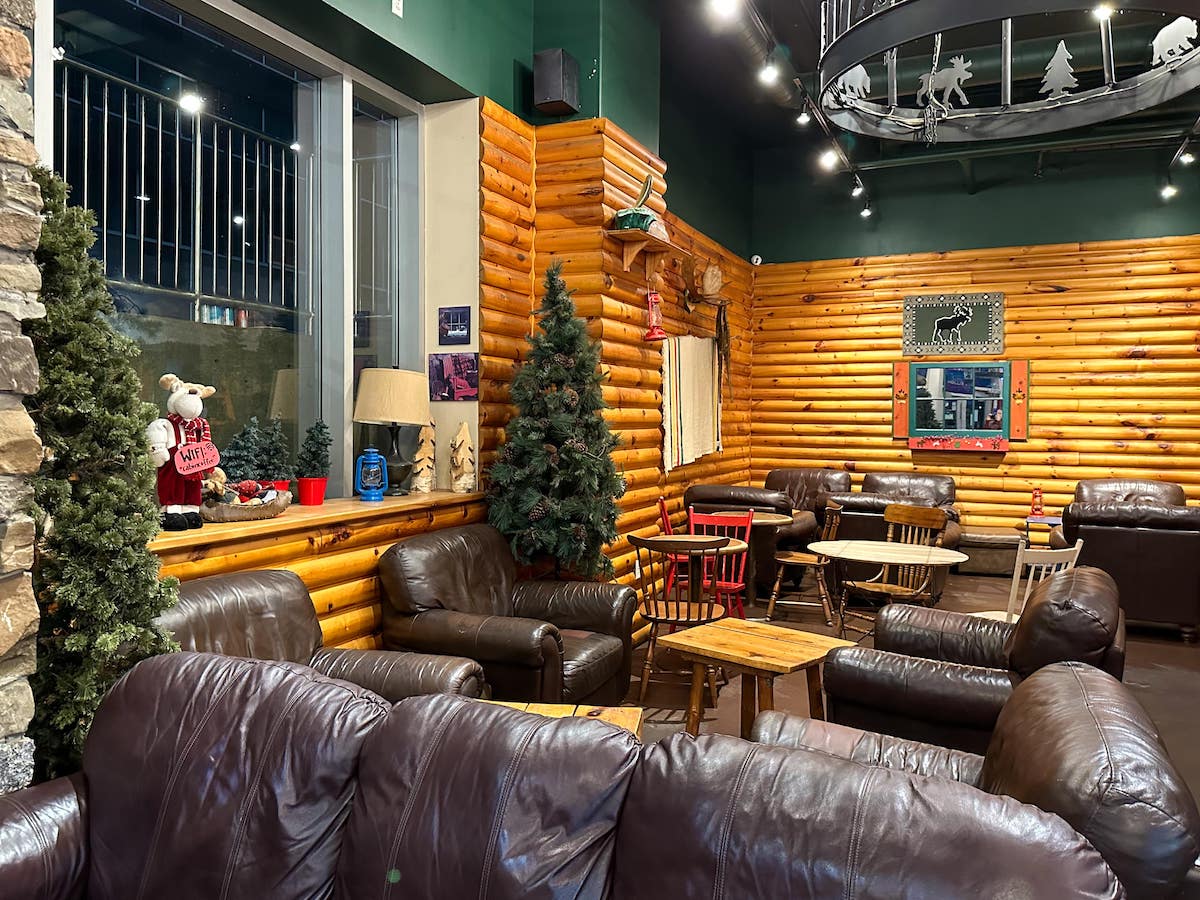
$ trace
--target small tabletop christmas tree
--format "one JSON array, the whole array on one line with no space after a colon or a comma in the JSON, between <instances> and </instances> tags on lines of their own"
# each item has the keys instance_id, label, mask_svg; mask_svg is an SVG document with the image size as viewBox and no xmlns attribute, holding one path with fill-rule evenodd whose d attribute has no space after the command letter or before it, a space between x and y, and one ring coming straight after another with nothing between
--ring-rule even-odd
<instances>
[{"instance_id":1,"label":"small tabletop christmas tree","mask_svg":"<svg viewBox=\"0 0 1200 900\"><path fill-rule=\"evenodd\" d=\"M274 417L263 431L263 454L259 465L262 472L262 480L273 481L290 481L294 475L294 469L290 460L290 450L281 420Z\"/></svg>"},{"instance_id":2,"label":"small tabletop christmas tree","mask_svg":"<svg viewBox=\"0 0 1200 900\"><path fill-rule=\"evenodd\" d=\"M1078 87L1078 82L1074 75L1070 62L1074 57L1068 50L1064 41L1060 41L1052 58L1046 67L1046 71L1040 93L1050 94L1048 99L1057 99L1067 96L1069 90Z\"/></svg>"},{"instance_id":3,"label":"small tabletop christmas tree","mask_svg":"<svg viewBox=\"0 0 1200 900\"><path fill-rule=\"evenodd\" d=\"M32 579L41 615L37 641L37 671L31 682L37 700L29 734L35 739L39 774L47 778L77 770L83 743L100 700L121 675L139 661L177 648L153 620L178 600L175 579L159 580L159 560L146 546L159 532L160 516L155 496L155 472L145 440L145 428L158 413L154 405L141 402L139 381L132 362L139 349L114 330L108 318L114 311L101 263L87 252L96 239L94 214L85 208L67 205L67 186L57 177L38 169L35 174L44 202L44 224L35 258L42 273L41 299L46 309L46 318L25 320L22 327L34 345L41 371L39 391L25 400L47 453L32 486L38 534Z\"/></svg>"},{"instance_id":4,"label":"small tabletop christmas tree","mask_svg":"<svg viewBox=\"0 0 1200 900\"><path fill-rule=\"evenodd\" d=\"M265 477L263 462L265 447L265 436L257 418L252 416L243 428L231 439L229 444L221 453L221 467L226 474L228 481L235 484L245 480L259 480Z\"/></svg>"},{"instance_id":5,"label":"small tabletop christmas tree","mask_svg":"<svg viewBox=\"0 0 1200 900\"><path fill-rule=\"evenodd\" d=\"M330 454L332 439L329 428L323 420L319 419L307 429L298 456L296 469L298 478L327 478L331 467Z\"/></svg>"},{"instance_id":6,"label":"small tabletop christmas tree","mask_svg":"<svg viewBox=\"0 0 1200 900\"><path fill-rule=\"evenodd\" d=\"M506 440L490 472L489 521L509 538L518 562L528 563L539 557L550 557L557 573L567 570L581 576L612 575L612 564L604 553L604 546L616 540L617 499L624 495L625 485L610 455L618 442L603 417L599 345L588 338L584 321L575 315L575 306L561 276L561 263L556 262L547 270L539 323L541 332L529 337L530 353L512 383L511 396L520 413L506 425Z\"/></svg>"}]
</instances>

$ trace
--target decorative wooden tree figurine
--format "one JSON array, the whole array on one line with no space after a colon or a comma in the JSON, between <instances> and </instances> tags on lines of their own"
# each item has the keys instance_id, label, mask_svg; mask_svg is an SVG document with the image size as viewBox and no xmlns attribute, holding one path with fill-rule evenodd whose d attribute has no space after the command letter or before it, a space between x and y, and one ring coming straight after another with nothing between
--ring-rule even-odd
<instances>
[{"instance_id":1,"label":"decorative wooden tree figurine","mask_svg":"<svg viewBox=\"0 0 1200 900\"><path fill-rule=\"evenodd\" d=\"M432 422L420 428L419 443L415 458L410 490L413 493L428 493L433 491L436 475L435 450L435 429Z\"/></svg>"},{"instance_id":2,"label":"decorative wooden tree figurine","mask_svg":"<svg viewBox=\"0 0 1200 900\"><path fill-rule=\"evenodd\" d=\"M475 449L471 439L467 424L464 420L460 425L459 429L451 444L451 466L452 488L453 492L462 493L469 493L476 490Z\"/></svg>"}]
</instances>

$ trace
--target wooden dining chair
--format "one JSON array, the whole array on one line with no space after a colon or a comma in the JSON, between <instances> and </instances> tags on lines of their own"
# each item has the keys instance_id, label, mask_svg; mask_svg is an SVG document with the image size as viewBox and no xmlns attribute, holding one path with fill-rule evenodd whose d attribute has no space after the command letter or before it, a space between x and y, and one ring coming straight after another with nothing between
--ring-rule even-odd
<instances>
[{"instance_id":1,"label":"wooden dining chair","mask_svg":"<svg viewBox=\"0 0 1200 900\"><path fill-rule=\"evenodd\" d=\"M688 554L676 554L671 556L666 567L666 576L668 585L673 585L681 568L686 568L688 561ZM666 499L660 496L658 503L661 530L664 535L671 536L675 534Z\"/></svg>"},{"instance_id":2,"label":"wooden dining chair","mask_svg":"<svg viewBox=\"0 0 1200 900\"><path fill-rule=\"evenodd\" d=\"M767 619L772 620L776 605L798 607L821 608L824 613L827 625L831 626L835 623L826 571L829 564L828 559L806 551L780 551L776 553L777 576L767 610ZM819 599L817 603L802 600L782 601L778 600L783 580L789 569L800 568L801 579L805 570L812 567L815 577ZM836 540L843 507L830 501L825 510L823 527L819 540L823 542Z\"/></svg>"},{"instance_id":3,"label":"wooden dining chair","mask_svg":"<svg viewBox=\"0 0 1200 900\"><path fill-rule=\"evenodd\" d=\"M694 627L724 618L727 614L715 590L715 581L702 583L699 600L689 597L687 579L677 579L671 584L668 579L668 572L677 558L704 560L709 554L693 558L687 551L695 547L697 541L688 535L667 536L657 539L629 535L629 542L635 549L639 609L643 617L651 626L642 673L638 704L644 705L649 680L654 668L655 649L661 630ZM707 679L714 709L717 703L717 671L710 666ZM703 569L703 562L697 562L697 568Z\"/></svg>"},{"instance_id":4,"label":"wooden dining chair","mask_svg":"<svg viewBox=\"0 0 1200 900\"><path fill-rule=\"evenodd\" d=\"M735 605L737 617L745 619L745 615L742 598L746 589L745 573L747 561L747 551L704 557L704 577L706 585L711 582L718 598L724 605L729 614L733 616ZM726 512L719 514L697 513L694 508L689 508L689 532L694 535L725 537L743 542L748 549L754 515L754 510L739 511L736 516Z\"/></svg>"},{"instance_id":5,"label":"wooden dining chair","mask_svg":"<svg viewBox=\"0 0 1200 900\"><path fill-rule=\"evenodd\" d=\"M1079 538L1073 547L1058 550L1046 549L1031 549L1023 540L1018 549L1008 604L1005 611L983 611L968 614L977 617L1012 623L1020 616L1034 588L1050 575L1074 568L1082 550L1083 540ZM1017 599L1025 569L1029 569L1024 592L1019 604Z\"/></svg>"},{"instance_id":6,"label":"wooden dining chair","mask_svg":"<svg viewBox=\"0 0 1200 900\"><path fill-rule=\"evenodd\" d=\"M848 604L849 594L864 595L877 606L895 603L926 604L933 602L932 587L933 568L918 564L884 564L877 575L865 581L847 581L842 588L839 604L839 625L842 637L849 630L869 635L874 627L875 613L850 609ZM938 508L891 504L885 510L884 517L887 527L887 542L915 546L940 546L947 521L946 512ZM855 626L849 619L869 623L867 627Z\"/></svg>"}]
</instances>

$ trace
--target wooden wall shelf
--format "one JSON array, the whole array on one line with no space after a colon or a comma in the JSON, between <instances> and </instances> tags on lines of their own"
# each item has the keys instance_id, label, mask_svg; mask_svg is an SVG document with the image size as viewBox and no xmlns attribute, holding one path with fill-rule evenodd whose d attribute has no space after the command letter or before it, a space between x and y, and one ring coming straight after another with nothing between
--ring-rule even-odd
<instances>
[{"instance_id":1,"label":"wooden wall shelf","mask_svg":"<svg viewBox=\"0 0 1200 900\"><path fill-rule=\"evenodd\" d=\"M682 257L684 251L670 242L640 229L617 229L606 231L606 235L623 243L622 269L628 273L639 255L644 252L646 256L646 268L647 274L654 272L662 260L670 255Z\"/></svg>"}]
</instances>

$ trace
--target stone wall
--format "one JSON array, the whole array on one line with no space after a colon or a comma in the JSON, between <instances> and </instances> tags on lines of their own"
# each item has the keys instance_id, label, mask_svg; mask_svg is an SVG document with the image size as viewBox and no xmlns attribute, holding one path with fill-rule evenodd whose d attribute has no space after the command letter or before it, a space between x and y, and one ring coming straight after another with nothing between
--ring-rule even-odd
<instances>
[{"instance_id":1,"label":"stone wall","mask_svg":"<svg viewBox=\"0 0 1200 900\"><path fill-rule=\"evenodd\" d=\"M24 733L33 713L33 698L27 678L35 669L38 610L32 588L30 570L33 562L34 524L27 513L30 497L27 476L36 471L42 458L42 447L22 403L23 396L34 393L38 386L38 368L32 344L21 332L21 320L45 315L37 294L41 277L32 257L41 231L41 195L28 170L38 158L32 142L32 100L25 90L31 71L31 48L24 31L33 25L33 0L0 0L0 794L26 786L33 775L33 743Z\"/></svg>"}]
</instances>

